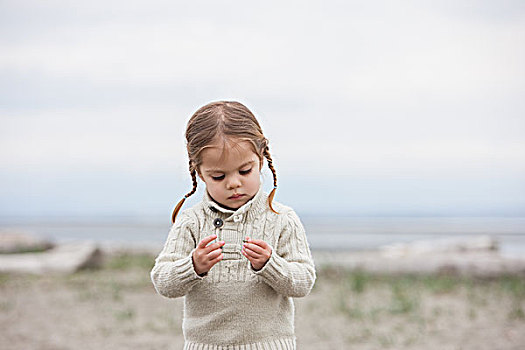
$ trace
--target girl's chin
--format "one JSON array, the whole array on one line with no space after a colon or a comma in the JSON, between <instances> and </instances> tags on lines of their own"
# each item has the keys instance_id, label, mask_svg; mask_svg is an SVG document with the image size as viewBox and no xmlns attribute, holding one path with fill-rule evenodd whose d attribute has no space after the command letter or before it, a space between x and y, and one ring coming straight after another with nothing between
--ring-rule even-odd
<instances>
[{"instance_id":1,"label":"girl's chin","mask_svg":"<svg viewBox=\"0 0 525 350\"><path fill-rule=\"evenodd\" d=\"M243 201L241 202L228 199L227 198L226 203L222 203L212 198L215 203L216 203L223 208L230 210L234 210L234 211L238 209L248 201Z\"/></svg>"},{"instance_id":2,"label":"girl's chin","mask_svg":"<svg viewBox=\"0 0 525 350\"><path fill-rule=\"evenodd\" d=\"M229 210L234 210L234 211L240 208L241 207L254 197L255 195L252 196L244 195L237 197L224 199L224 201L220 202L216 200L210 195L211 199L216 203L222 207Z\"/></svg>"}]
</instances>

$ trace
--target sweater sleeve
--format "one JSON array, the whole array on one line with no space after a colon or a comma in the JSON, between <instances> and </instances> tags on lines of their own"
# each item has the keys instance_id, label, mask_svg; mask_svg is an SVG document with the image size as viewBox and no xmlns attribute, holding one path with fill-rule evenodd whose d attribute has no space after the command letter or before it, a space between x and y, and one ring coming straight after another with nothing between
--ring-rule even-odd
<instances>
[{"instance_id":1,"label":"sweater sleeve","mask_svg":"<svg viewBox=\"0 0 525 350\"><path fill-rule=\"evenodd\" d=\"M194 232L196 228L196 220L183 211L171 228L166 242L161 252L155 260L155 264L150 274L155 290L160 294L166 297L171 298L181 297L187 294L195 284L199 283L204 277L197 274L194 269L192 255L196 247L196 242Z\"/></svg>"},{"instance_id":2,"label":"sweater sleeve","mask_svg":"<svg viewBox=\"0 0 525 350\"><path fill-rule=\"evenodd\" d=\"M261 276L266 283L279 293L285 296L294 297L303 297L309 294L315 282L316 276L315 267L306 237L304 228L297 214L292 209L288 212L283 214L283 228L278 240L277 247L272 249L272 253L269 259L262 269L256 271L252 269L255 274Z\"/></svg>"}]
</instances>

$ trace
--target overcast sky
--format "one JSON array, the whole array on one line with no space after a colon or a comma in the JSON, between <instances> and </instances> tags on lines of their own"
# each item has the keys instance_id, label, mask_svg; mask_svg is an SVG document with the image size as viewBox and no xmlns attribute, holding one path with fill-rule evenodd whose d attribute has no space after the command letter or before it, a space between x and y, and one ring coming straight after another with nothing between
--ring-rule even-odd
<instances>
[{"instance_id":1,"label":"overcast sky","mask_svg":"<svg viewBox=\"0 0 525 350\"><path fill-rule=\"evenodd\" d=\"M0 8L0 216L118 215L165 216L191 187L183 136L186 121L197 108L213 100L238 100L246 104L260 120L271 147L280 181L276 199L303 213L365 215L525 215L525 3L521 1L254 1L50 1L2 0ZM265 170L266 189L271 187L271 174ZM188 205L201 199L201 192Z\"/></svg>"}]
</instances>

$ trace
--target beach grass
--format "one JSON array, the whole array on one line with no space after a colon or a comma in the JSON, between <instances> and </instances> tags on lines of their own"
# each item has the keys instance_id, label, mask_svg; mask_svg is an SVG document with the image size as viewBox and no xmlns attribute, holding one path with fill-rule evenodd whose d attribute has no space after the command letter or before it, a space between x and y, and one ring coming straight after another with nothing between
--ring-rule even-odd
<instances>
[{"instance_id":1,"label":"beach grass","mask_svg":"<svg viewBox=\"0 0 525 350\"><path fill-rule=\"evenodd\" d=\"M295 299L296 309L296 333L300 349L345 349L355 347L366 349L388 348L393 349L441 349L445 348L478 349L516 349L525 344L525 278L518 276L503 276L487 279L465 277L452 274L428 275L402 275L374 274L361 270L349 270L332 266L324 266L317 269L317 281L309 296ZM15 349L40 348L109 348L113 349L182 347L182 299L167 299L156 294L149 277L155 255L124 253L107 256L101 268L84 270L70 275L50 275L0 274L0 322L2 337Z\"/></svg>"}]
</instances>

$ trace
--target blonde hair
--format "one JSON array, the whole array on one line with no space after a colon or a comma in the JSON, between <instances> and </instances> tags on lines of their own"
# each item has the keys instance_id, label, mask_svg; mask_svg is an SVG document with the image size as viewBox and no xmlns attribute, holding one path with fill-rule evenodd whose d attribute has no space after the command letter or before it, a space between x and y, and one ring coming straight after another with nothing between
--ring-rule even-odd
<instances>
[{"instance_id":1,"label":"blonde hair","mask_svg":"<svg viewBox=\"0 0 525 350\"><path fill-rule=\"evenodd\" d=\"M176 217L186 198L194 194L197 189L197 174L201 163L200 154L202 150L220 141L225 143L231 139L250 142L254 152L262 163L265 158L273 176L274 187L269 195L268 202L270 208L273 212L278 213L272 208L272 203L277 186L277 178L272 159L269 150L268 141L263 134L262 129L256 118L248 108L239 102L231 101L219 101L210 103L198 109L192 116L188 122L186 132L187 147L189 162L189 170L193 183L193 187L175 207L172 214L172 222L175 222Z\"/></svg>"}]
</instances>

